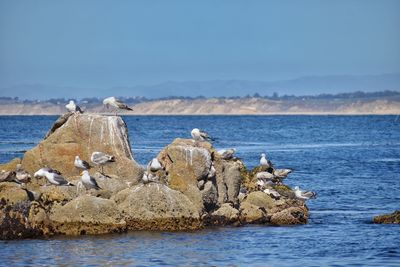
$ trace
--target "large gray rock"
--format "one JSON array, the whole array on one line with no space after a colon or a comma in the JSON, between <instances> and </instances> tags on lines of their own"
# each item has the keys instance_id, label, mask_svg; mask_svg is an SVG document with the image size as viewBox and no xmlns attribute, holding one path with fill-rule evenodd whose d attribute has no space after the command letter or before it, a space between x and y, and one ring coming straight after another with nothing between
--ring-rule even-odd
<instances>
[{"instance_id":1,"label":"large gray rock","mask_svg":"<svg viewBox=\"0 0 400 267\"><path fill-rule=\"evenodd\" d=\"M190 139L178 139L173 140L175 141L162 150L158 156L159 159L168 174L167 181L168 186L185 194L197 208L201 212L204 208L203 201L203 197L198 187L198 181L202 180L206 180L211 168L213 149L210 143L206 142L195 142Z\"/></svg>"},{"instance_id":2,"label":"large gray rock","mask_svg":"<svg viewBox=\"0 0 400 267\"><path fill-rule=\"evenodd\" d=\"M157 183L151 183L147 184L143 184L130 188L121 191L111 199L117 203L119 212L123 215L129 229L138 230L181 230L198 229L202 227L199 212L193 203L182 193L176 190L171 189L165 185Z\"/></svg>"},{"instance_id":3,"label":"large gray rock","mask_svg":"<svg viewBox=\"0 0 400 267\"><path fill-rule=\"evenodd\" d=\"M243 177L242 176L241 171L244 165L240 160L226 160L222 159L219 155L216 155L214 164L216 169L216 179L218 191L218 202L220 205L227 202L231 202L237 207L239 203L238 196Z\"/></svg>"},{"instance_id":4,"label":"large gray rock","mask_svg":"<svg viewBox=\"0 0 400 267\"><path fill-rule=\"evenodd\" d=\"M74 166L74 162L75 156L79 155L84 160L90 162L91 152L100 151L115 156L115 162L109 164L104 167L104 172L110 175L114 175L120 179L136 182L141 178L143 171L139 164L135 162L131 150L127 127L121 117L117 116L106 116L95 114L85 114L75 113L66 118L62 124L57 126L49 136L32 149L26 152L22 161L23 168L32 174L42 167L47 166L59 170L67 178L71 176L75 176L80 173Z\"/></svg>"}]
</instances>

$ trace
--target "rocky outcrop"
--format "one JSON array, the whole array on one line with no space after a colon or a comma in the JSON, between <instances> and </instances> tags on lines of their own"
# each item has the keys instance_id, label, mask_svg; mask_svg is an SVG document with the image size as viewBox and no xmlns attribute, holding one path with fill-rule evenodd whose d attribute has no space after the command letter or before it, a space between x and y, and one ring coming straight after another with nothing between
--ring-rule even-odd
<instances>
[{"instance_id":1,"label":"rocky outcrop","mask_svg":"<svg viewBox=\"0 0 400 267\"><path fill-rule=\"evenodd\" d=\"M118 209L125 219L128 228L132 230L192 230L201 228L202 225L197 207L191 202L187 196L180 192L172 189L163 184L154 183L144 184L123 190L112 198L117 204Z\"/></svg>"},{"instance_id":2,"label":"rocky outcrop","mask_svg":"<svg viewBox=\"0 0 400 267\"><path fill-rule=\"evenodd\" d=\"M267 186L279 196L263 192L257 185L256 173L264 169L258 167L249 172L239 158L224 159L218 154L210 143L178 138L162 150L157 157L163 168L151 172L152 181L142 181L143 169L135 161L131 152L127 128L121 117L68 113L60 118L47 134L46 138L34 148L26 152L22 160L15 159L8 163L0 166L0 170L11 171L12 176L19 162L31 175L40 168L46 166L59 170L65 178L76 186L65 186L45 185L45 180L32 178L27 184L19 185L7 176L0 184L0 239L9 239L57 235L69 235L96 234L119 232L130 230L196 230L206 226L241 225L250 223L280 225L305 224L308 219L308 210L303 201L296 199L293 190L281 182ZM76 154L88 162L92 151L101 151L115 156L115 161L104 168L105 176L93 168L89 171L101 188L87 190L81 183L78 170L73 166Z\"/></svg>"},{"instance_id":3,"label":"rocky outcrop","mask_svg":"<svg viewBox=\"0 0 400 267\"><path fill-rule=\"evenodd\" d=\"M398 210L390 214L387 214L376 216L373 218L373 222L379 224L400 224L400 210Z\"/></svg>"},{"instance_id":4,"label":"rocky outcrop","mask_svg":"<svg viewBox=\"0 0 400 267\"><path fill-rule=\"evenodd\" d=\"M86 114L74 113L56 124L49 133L46 139L41 142L34 148L26 152L23 158L22 163L23 168L32 174L43 166L47 166L59 170L64 176L68 177L78 175L79 171L74 166L74 162L75 156L79 155L81 159L85 160L89 162L92 152L99 151L115 156L115 162L109 164L104 167L104 172L108 175L114 175L120 179L127 180L136 183L142 175L142 168L134 161L131 149L127 128L124 121L119 116L105 116L93 114Z\"/></svg>"}]
</instances>

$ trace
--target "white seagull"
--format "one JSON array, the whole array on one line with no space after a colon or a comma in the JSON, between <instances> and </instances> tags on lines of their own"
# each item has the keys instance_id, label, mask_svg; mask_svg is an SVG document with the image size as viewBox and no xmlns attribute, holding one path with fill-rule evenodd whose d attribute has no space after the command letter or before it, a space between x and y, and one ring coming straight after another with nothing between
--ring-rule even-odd
<instances>
[{"instance_id":1,"label":"white seagull","mask_svg":"<svg viewBox=\"0 0 400 267\"><path fill-rule=\"evenodd\" d=\"M273 172L276 177L281 178L285 178L293 171L290 169L275 169L274 172Z\"/></svg>"},{"instance_id":2,"label":"white seagull","mask_svg":"<svg viewBox=\"0 0 400 267\"><path fill-rule=\"evenodd\" d=\"M94 189L98 190L102 188L97 184L97 183L94 177L90 176L89 172L87 170L83 170L81 174L81 180L86 189Z\"/></svg>"},{"instance_id":3,"label":"white seagull","mask_svg":"<svg viewBox=\"0 0 400 267\"><path fill-rule=\"evenodd\" d=\"M101 171L104 175L103 170L103 166L108 163L113 162L115 162L115 157L102 152L96 152L98 151L94 152L93 152L91 156L91 160L95 165L100 166L101 166Z\"/></svg>"},{"instance_id":4,"label":"white seagull","mask_svg":"<svg viewBox=\"0 0 400 267\"><path fill-rule=\"evenodd\" d=\"M81 157L77 156L76 155L74 162L74 166L79 169L85 170L90 169L90 167L89 163L79 158Z\"/></svg>"},{"instance_id":5,"label":"white seagull","mask_svg":"<svg viewBox=\"0 0 400 267\"><path fill-rule=\"evenodd\" d=\"M78 105L75 104L74 100L70 100L68 104L64 107L66 107L68 111L72 112L76 112L83 113L81 109Z\"/></svg>"},{"instance_id":6,"label":"white seagull","mask_svg":"<svg viewBox=\"0 0 400 267\"><path fill-rule=\"evenodd\" d=\"M142 178L142 182L145 184L152 182L156 182L158 178L157 176L152 174L150 171L150 173L146 171L143 174Z\"/></svg>"},{"instance_id":7,"label":"white seagull","mask_svg":"<svg viewBox=\"0 0 400 267\"><path fill-rule=\"evenodd\" d=\"M31 177L29 173L22 169L22 165L21 164L17 164L16 169L15 175L17 183L28 183L30 181Z\"/></svg>"},{"instance_id":8,"label":"white seagull","mask_svg":"<svg viewBox=\"0 0 400 267\"><path fill-rule=\"evenodd\" d=\"M265 153L262 153L261 156L260 160L260 164L262 167L266 167L268 170L268 168L272 168L273 166L270 160L268 159L267 158Z\"/></svg>"},{"instance_id":9,"label":"white seagull","mask_svg":"<svg viewBox=\"0 0 400 267\"><path fill-rule=\"evenodd\" d=\"M236 153L236 149L234 148L230 148L232 149L226 149L228 150L223 149L218 151L217 153L220 155L221 155L222 159L228 160L233 158L235 153Z\"/></svg>"},{"instance_id":10,"label":"white seagull","mask_svg":"<svg viewBox=\"0 0 400 267\"><path fill-rule=\"evenodd\" d=\"M147 170L150 171L155 172L159 170L163 169L163 168L160 162L157 158L153 158L148 164L147 166Z\"/></svg>"},{"instance_id":11,"label":"white seagull","mask_svg":"<svg viewBox=\"0 0 400 267\"><path fill-rule=\"evenodd\" d=\"M111 106L117 109L115 111L116 113L117 115L117 110L120 109L128 110L132 110L131 108L121 101L117 99L114 97L108 97L103 100L103 105L105 105L108 109L110 105Z\"/></svg>"},{"instance_id":12,"label":"white seagull","mask_svg":"<svg viewBox=\"0 0 400 267\"><path fill-rule=\"evenodd\" d=\"M44 177L46 172L51 173L55 173L60 175L62 174L58 171L54 169L47 167L46 167L39 169L36 173L35 171L34 177L36 178L40 177Z\"/></svg>"},{"instance_id":13,"label":"white seagull","mask_svg":"<svg viewBox=\"0 0 400 267\"><path fill-rule=\"evenodd\" d=\"M276 177L274 175L270 173L265 171L266 172L259 172L256 174L256 178L259 179L271 180Z\"/></svg>"},{"instance_id":14,"label":"white seagull","mask_svg":"<svg viewBox=\"0 0 400 267\"><path fill-rule=\"evenodd\" d=\"M41 168L41 169L37 171L34 175L34 177L44 176L51 184L61 186L63 185L74 186L74 185L66 180L61 174L54 172L49 172L48 168Z\"/></svg>"},{"instance_id":15,"label":"white seagull","mask_svg":"<svg viewBox=\"0 0 400 267\"><path fill-rule=\"evenodd\" d=\"M191 132L191 134L192 138L196 141L215 141L204 131L202 131L197 128L194 128Z\"/></svg>"},{"instance_id":16,"label":"white seagull","mask_svg":"<svg viewBox=\"0 0 400 267\"><path fill-rule=\"evenodd\" d=\"M314 199L316 198L317 194L315 192L309 191L301 191L299 187L295 185L294 190L296 198L303 200Z\"/></svg>"}]
</instances>

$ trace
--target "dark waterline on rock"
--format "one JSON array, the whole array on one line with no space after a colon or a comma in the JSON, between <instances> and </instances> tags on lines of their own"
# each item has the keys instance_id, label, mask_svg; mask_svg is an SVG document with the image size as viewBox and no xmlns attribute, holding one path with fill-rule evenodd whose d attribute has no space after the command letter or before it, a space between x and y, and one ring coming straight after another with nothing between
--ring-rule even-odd
<instances>
[{"instance_id":1,"label":"dark waterline on rock","mask_svg":"<svg viewBox=\"0 0 400 267\"><path fill-rule=\"evenodd\" d=\"M155 116L124 116L129 129L134 156L141 164L145 164L176 137L189 137L191 129L195 127L205 129L218 139L214 144L217 148L236 147L239 155L250 168L257 164L260 153L266 151L277 167L294 168L295 172L287 179L287 184L317 191L320 198L308 203L311 216L309 225L290 227L273 227L257 226L214 228L196 232L172 233L133 232L125 234L68 238L60 237L44 240L0 241L0 257L2 264L12 266L41 265L167 265L208 265L303 266L342 265L365 266L397 266L400 259L400 230L398 225L376 225L371 223L373 215L392 212L400 207L400 123L395 121L395 116ZM31 148L41 140L56 118L55 116L0 116L0 163L5 162L17 156L22 156L21 152Z\"/></svg>"}]
</instances>

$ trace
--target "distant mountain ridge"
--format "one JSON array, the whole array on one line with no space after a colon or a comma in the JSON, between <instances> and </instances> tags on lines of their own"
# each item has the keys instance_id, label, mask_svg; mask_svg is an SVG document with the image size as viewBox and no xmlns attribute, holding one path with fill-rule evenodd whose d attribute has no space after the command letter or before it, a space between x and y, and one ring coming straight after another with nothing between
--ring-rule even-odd
<instances>
[{"instance_id":1,"label":"distant mountain ridge","mask_svg":"<svg viewBox=\"0 0 400 267\"><path fill-rule=\"evenodd\" d=\"M5 97L13 97L17 96L26 99L73 98L96 97L105 97L111 95L132 97L139 96L150 98L158 98L172 96L181 96L194 97L198 96L211 97L226 97L251 95L257 93L263 96L267 95L271 95L275 92L281 95L310 95L330 93L343 93L353 91L362 91L366 92L387 90L400 91L400 73L393 74L369 75L341 75L319 76L308 76L295 79L276 81L262 81L228 80L194 81L170 81L153 85L118 86L110 88L85 88L69 86L56 86L37 84L19 85L0 89L0 96Z\"/></svg>"}]
</instances>

